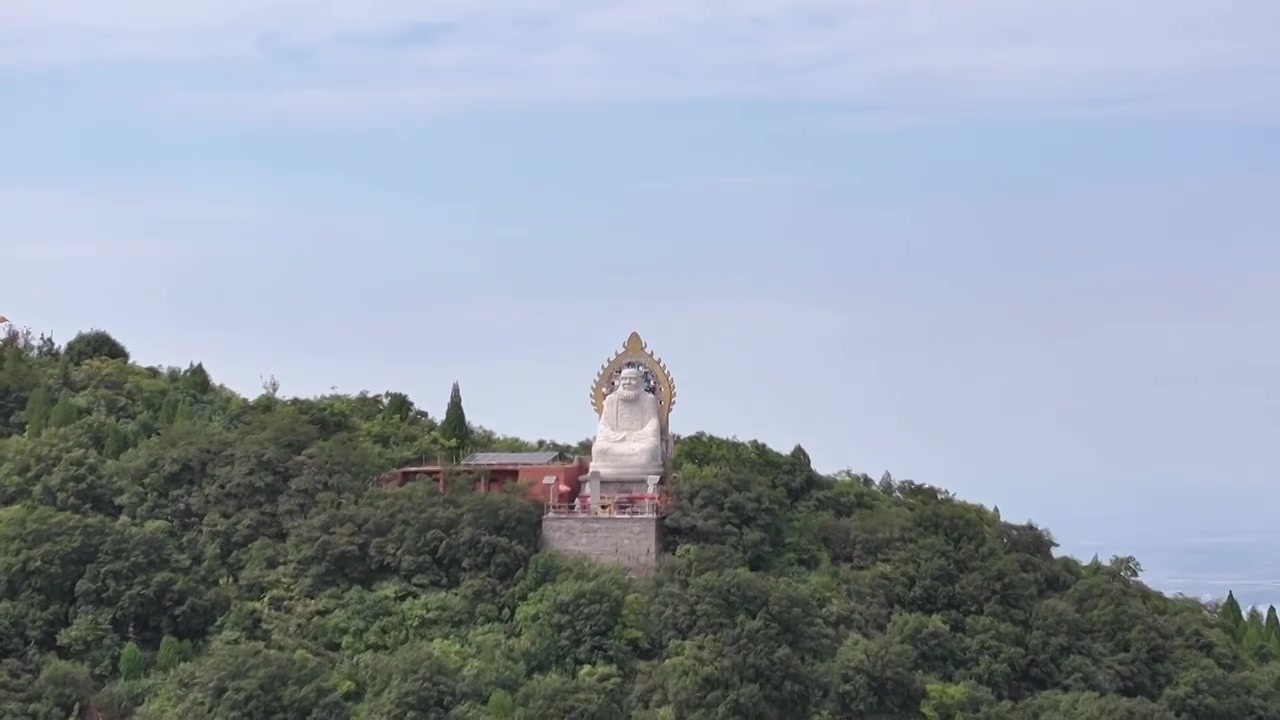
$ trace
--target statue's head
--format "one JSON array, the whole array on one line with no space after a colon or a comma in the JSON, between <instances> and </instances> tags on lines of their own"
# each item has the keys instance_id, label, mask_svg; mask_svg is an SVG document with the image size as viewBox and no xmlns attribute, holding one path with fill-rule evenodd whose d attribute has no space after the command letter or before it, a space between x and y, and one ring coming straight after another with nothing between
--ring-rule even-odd
<instances>
[{"instance_id":1,"label":"statue's head","mask_svg":"<svg viewBox=\"0 0 1280 720\"><path fill-rule=\"evenodd\" d=\"M625 368L619 373L618 384L616 392L620 400L627 401L637 400L644 391L644 380L642 372L635 368Z\"/></svg>"}]
</instances>

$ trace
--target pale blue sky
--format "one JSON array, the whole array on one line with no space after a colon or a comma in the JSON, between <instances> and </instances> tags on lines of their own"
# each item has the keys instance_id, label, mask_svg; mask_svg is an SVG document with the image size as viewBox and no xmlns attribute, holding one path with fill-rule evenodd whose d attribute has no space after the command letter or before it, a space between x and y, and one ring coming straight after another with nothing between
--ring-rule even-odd
<instances>
[{"instance_id":1,"label":"pale blue sky","mask_svg":"<svg viewBox=\"0 0 1280 720\"><path fill-rule=\"evenodd\" d=\"M1272 1L972 0L968 2L836 0L434 2L254 0L17 1L0 7L0 264L0 313L65 340L82 327L109 328L146 364L203 360L217 378L250 395L273 373L286 393L401 389L435 413L459 379L470 418L506 433L577 441L593 431L586 391L597 367L635 328L670 365L681 391L674 429L762 439L783 450L800 441L819 465L915 478L1048 526L1071 553L1137 554L1158 587L1198 594L1233 585L1245 601L1278 598L1256 583L1279 580L1276 466L1280 413L1280 52L1273 41L1280 5Z\"/></svg>"}]
</instances>

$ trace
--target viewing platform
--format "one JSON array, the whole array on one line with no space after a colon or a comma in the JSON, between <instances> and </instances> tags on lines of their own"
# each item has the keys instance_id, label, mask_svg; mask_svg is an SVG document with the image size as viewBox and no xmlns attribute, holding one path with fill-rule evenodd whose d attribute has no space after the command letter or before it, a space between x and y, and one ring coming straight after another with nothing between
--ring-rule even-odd
<instances>
[{"instance_id":1,"label":"viewing platform","mask_svg":"<svg viewBox=\"0 0 1280 720\"><path fill-rule=\"evenodd\" d=\"M580 494L574 502L550 502L546 504L546 515L560 515L584 517L648 517L659 516L665 513L669 501L663 494L636 493L603 497L598 503L592 504L588 495Z\"/></svg>"}]
</instances>

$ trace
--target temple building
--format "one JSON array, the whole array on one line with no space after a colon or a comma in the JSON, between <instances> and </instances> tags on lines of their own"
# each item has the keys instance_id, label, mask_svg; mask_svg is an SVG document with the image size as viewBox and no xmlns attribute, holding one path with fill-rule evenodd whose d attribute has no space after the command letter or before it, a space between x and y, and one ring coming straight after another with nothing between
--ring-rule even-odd
<instances>
[{"instance_id":1,"label":"temple building","mask_svg":"<svg viewBox=\"0 0 1280 720\"><path fill-rule=\"evenodd\" d=\"M527 485L530 495L548 503L562 503L571 501L578 494L579 480L588 470L585 458L574 457L555 451L537 451L533 452L486 452L474 453L455 465L439 464L406 467L393 470L382 478L382 485L400 487L411 481L428 481L436 483L442 493L460 482L470 483L476 492L486 493L500 490L512 484Z\"/></svg>"},{"instance_id":2,"label":"temple building","mask_svg":"<svg viewBox=\"0 0 1280 720\"><path fill-rule=\"evenodd\" d=\"M466 483L479 493L494 492L514 484L527 488L527 492L545 505L541 543L546 550L623 566L632 575L652 574L662 555L662 520L666 507L666 490L673 478L671 466L673 444L668 421L676 399L675 382L662 360L650 351L637 333L632 332L621 349L602 366L591 389L591 403L598 419L590 458L570 457L555 451L509 453L480 451L457 463L405 467L387 473L380 482L387 486L401 486L414 480L435 482L442 492Z\"/></svg>"}]
</instances>

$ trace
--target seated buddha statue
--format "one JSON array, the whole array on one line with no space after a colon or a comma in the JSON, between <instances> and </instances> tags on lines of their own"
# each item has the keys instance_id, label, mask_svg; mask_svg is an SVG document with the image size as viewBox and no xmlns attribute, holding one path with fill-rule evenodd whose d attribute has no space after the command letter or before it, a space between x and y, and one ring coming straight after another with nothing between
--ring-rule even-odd
<instances>
[{"instance_id":1,"label":"seated buddha statue","mask_svg":"<svg viewBox=\"0 0 1280 720\"><path fill-rule=\"evenodd\" d=\"M641 477L660 474L663 468L662 449L663 445L659 403L657 398L645 391L642 373L636 368L624 368L620 373L616 390L606 396L592 448L592 459L589 470L607 477Z\"/></svg>"}]
</instances>

